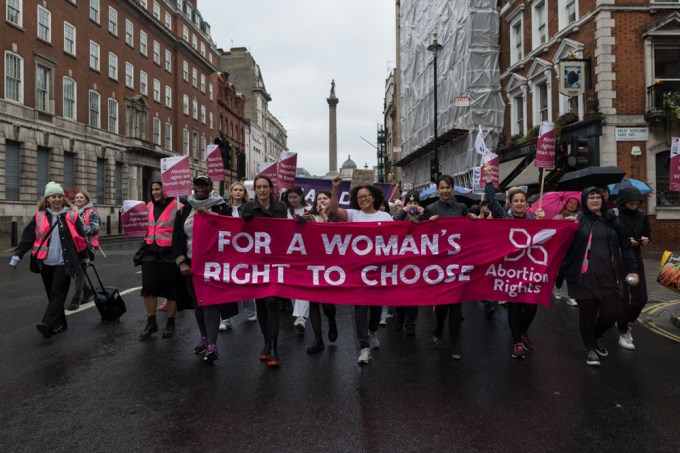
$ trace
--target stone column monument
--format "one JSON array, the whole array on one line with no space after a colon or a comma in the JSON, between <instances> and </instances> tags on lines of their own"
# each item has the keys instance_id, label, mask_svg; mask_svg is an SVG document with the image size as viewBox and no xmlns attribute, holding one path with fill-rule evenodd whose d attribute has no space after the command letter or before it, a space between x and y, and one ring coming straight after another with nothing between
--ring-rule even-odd
<instances>
[{"instance_id":1,"label":"stone column monument","mask_svg":"<svg viewBox=\"0 0 680 453\"><path fill-rule=\"evenodd\" d=\"M329 107L329 171L326 176L332 177L338 175L337 150L337 128L336 107L340 100L336 97L335 90L335 83L332 79L330 95L327 100Z\"/></svg>"}]
</instances>

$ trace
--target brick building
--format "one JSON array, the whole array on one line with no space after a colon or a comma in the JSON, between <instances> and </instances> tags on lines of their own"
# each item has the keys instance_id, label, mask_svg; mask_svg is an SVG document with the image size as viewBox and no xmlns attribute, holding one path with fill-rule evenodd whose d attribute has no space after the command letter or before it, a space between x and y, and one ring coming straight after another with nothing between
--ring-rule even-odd
<instances>
[{"instance_id":1,"label":"brick building","mask_svg":"<svg viewBox=\"0 0 680 453\"><path fill-rule=\"evenodd\" d=\"M6 0L4 11L4 30L0 39L4 50L0 68L4 81L0 104L0 175L5 184L0 184L0 233L7 233L11 221L17 221L21 227L34 212L36 201L49 180L61 181L65 188L88 189L102 217L116 222L118 208L124 199L148 199L149 183L159 175L159 160L164 157L189 154L192 169L204 168L205 147L220 133L216 95L218 52L211 38L209 24L202 19L195 0L47 0L36 3L25 0ZM240 125L233 138L237 147L244 147L243 129Z\"/></svg>"},{"instance_id":2,"label":"brick building","mask_svg":"<svg viewBox=\"0 0 680 453\"><path fill-rule=\"evenodd\" d=\"M532 1L500 0L499 4L501 55L500 59L502 91L506 105L503 133L501 139L501 178L504 186L526 184L537 191L538 175L533 164L537 128L541 121L555 121L559 149L576 157L576 167L588 165L617 166L626 171L628 177L643 180L656 189L645 204L653 224L654 237L672 244L680 238L680 193L668 191L670 137L680 135L680 124L665 99L680 99L680 8L678 0L536 0ZM573 169L566 161L546 177L547 188L553 187L561 175ZM560 84L568 95L560 94Z\"/></svg>"}]
</instances>

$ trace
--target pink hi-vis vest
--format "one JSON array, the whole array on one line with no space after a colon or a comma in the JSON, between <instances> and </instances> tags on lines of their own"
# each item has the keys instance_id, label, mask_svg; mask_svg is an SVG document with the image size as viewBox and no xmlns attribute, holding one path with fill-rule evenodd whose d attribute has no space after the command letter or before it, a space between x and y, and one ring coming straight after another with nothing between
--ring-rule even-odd
<instances>
[{"instance_id":1,"label":"pink hi-vis vest","mask_svg":"<svg viewBox=\"0 0 680 453\"><path fill-rule=\"evenodd\" d=\"M51 226L47 218L46 211L43 210L36 213L36 217L35 240L33 245L32 254L38 259L43 261L46 257L48 252L50 239L44 240L50 230ZM77 211L71 210L64 216L77 251L81 252L87 247L87 243L85 239L79 235L76 229L76 223L78 216Z\"/></svg>"},{"instance_id":2,"label":"pink hi-vis vest","mask_svg":"<svg viewBox=\"0 0 680 453\"><path fill-rule=\"evenodd\" d=\"M100 246L99 241L99 235L98 233L96 234L91 234L89 237L90 244L94 247L97 248ZM93 209L87 209L85 213L85 215L84 222L86 226L89 226L91 213L93 212Z\"/></svg>"},{"instance_id":3,"label":"pink hi-vis vest","mask_svg":"<svg viewBox=\"0 0 680 453\"><path fill-rule=\"evenodd\" d=\"M177 208L178 202L175 198L165 209L158 219L154 219L154 207L152 202L147 203L148 215L148 223L147 234L144 241L148 244L152 244L155 242L162 247L168 247L172 245L172 238L174 222L178 209L181 209L182 205L180 204Z\"/></svg>"}]
</instances>

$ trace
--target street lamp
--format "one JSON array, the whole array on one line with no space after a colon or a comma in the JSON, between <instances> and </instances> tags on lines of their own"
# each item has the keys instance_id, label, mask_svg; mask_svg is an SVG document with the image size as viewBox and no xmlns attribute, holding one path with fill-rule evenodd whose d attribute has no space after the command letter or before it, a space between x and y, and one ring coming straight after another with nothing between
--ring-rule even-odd
<instances>
[{"instance_id":1,"label":"street lamp","mask_svg":"<svg viewBox=\"0 0 680 453\"><path fill-rule=\"evenodd\" d=\"M434 156L430 163L431 182L436 182L440 174L440 169L438 157L438 133L437 118L438 114L437 103L437 58L438 52L444 47L438 43L438 33L432 33L432 43L427 48L427 50L433 52L434 60L433 59L434 73Z\"/></svg>"}]
</instances>

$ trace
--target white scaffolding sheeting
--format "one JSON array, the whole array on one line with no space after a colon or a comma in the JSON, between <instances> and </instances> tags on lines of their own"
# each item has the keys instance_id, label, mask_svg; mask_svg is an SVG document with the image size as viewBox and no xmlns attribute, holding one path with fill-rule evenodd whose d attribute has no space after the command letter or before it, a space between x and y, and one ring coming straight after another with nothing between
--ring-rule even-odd
<instances>
[{"instance_id":1,"label":"white scaffolding sheeting","mask_svg":"<svg viewBox=\"0 0 680 453\"><path fill-rule=\"evenodd\" d=\"M434 139L433 118L434 114L433 71L433 53L426 49L432 41L432 32L438 33L438 41L443 46L437 57L438 137L453 129L470 131L467 136L440 147L439 157L444 173L459 174L466 172L471 166L479 163L474 151L474 142L478 126L489 132L486 142L491 149L496 146L503 123L504 106L500 89L499 50L499 17L496 7L496 0L401 0L401 82L403 157L414 152ZM423 175L429 181L429 155L408 165L414 174L409 179L420 180ZM454 106L454 97L469 96L469 106Z\"/></svg>"}]
</instances>

